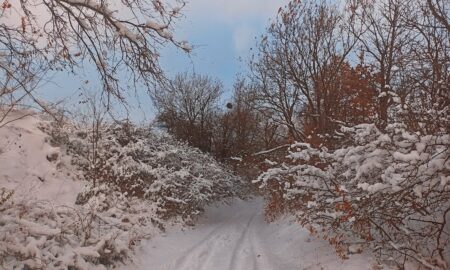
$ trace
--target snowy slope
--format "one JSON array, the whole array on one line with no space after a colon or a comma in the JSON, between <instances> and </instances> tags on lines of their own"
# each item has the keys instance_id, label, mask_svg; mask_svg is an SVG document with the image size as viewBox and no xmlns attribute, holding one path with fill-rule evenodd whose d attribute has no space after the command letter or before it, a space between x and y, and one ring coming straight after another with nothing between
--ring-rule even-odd
<instances>
[{"instance_id":1,"label":"snowy slope","mask_svg":"<svg viewBox=\"0 0 450 270\"><path fill-rule=\"evenodd\" d=\"M144 243L138 255L138 259L134 265L129 265L121 269L184 270L222 270L252 270L335 269L372 269L376 264L369 255L352 255L349 260L340 260L327 242L313 238L297 224L291 223L287 219L274 223L266 223L263 214L263 200L259 198L248 202L237 200L230 205L210 208L198 226L192 230L182 230L178 228L173 228L164 235L156 237Z\"/></svg>"},{"instance_id":2,"label":"snowy slope","mask_svg":"<svg viewBox=\"0 0 450 270\"><path fill-rule=\"evenodd\" d=\"M14 196L17 200L21 198L26 199L48 200L54 203L73 205L76 197L84 184L80 181L74 181L75 176L73 168L70 167L70 157L62 155L60 148L51 146L49 142L49 136L39 129L39 125L45 123L45 120L36 115L34 116L28 116L0 128L0 186L14 191ZM4 122L6 122L10 119L15 119L31 112L25 111L13 111Z\"/></svg>"},{"instance_id":3,"label":"snowy slope","mask_svg":"<svg viewBox=\"0 0 450 270\"><path fill-rule=\"evenodd\" d=\"M78 180L79 169L71 165L71 157L65 154L66 150L55 146L49 136L39 128L51 124L41 115L21 117L31 113L23 111L14 111L4 123L12 119L20 119L0 128L0 193L5 189L14 192L13 196L0 201L0 269L52 269L103 270L112 268L114 264L131 259L133 255L133 248L143 239L159 232L152 222L155 215L154 205L150 202L128 197L103 185L95 188L95 194L83 205L75 205L76 198L80 191L86 189L84 181Z\"/></svg>"}]
</instances>

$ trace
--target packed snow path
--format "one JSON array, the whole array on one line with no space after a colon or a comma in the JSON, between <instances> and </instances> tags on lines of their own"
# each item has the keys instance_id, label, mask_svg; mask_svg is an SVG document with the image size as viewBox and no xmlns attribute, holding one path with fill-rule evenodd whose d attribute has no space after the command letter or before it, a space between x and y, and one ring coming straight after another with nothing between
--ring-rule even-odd
<instances>
[{"instance_id":1,"label":"packed snow path","mask_svg":"<svg viewBox=\"0 0 450 270\"><path fill-rule=\"evenodd\" d=\"M144 243L142 248L138 253L138 258L134 265L128 265L123 269L174 270L256 270L327 269L371 269L373 265L369 256L355 255L349 260L341 261L326 242L313 238L297 224L284 221L269 224L264 219L262 199L255 199L247 202L238 200L229 205L221 206L209 209L205 216L195 228L182 230L173 228L165 234L154 238Z\"/></svg>"}]
</instances>

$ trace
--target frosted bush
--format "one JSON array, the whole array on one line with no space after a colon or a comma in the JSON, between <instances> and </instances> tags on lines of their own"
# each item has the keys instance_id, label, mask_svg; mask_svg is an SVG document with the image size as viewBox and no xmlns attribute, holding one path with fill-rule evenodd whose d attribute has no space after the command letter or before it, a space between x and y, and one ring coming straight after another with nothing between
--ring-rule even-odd
<instances>
[{"instance_id":1,"label":"frosted bush","mask_svg":"<svg viewBox=\"0 0 450 270\"><path fill-rule=\"evenodd\" d=\"M403 124L390 124L383 133L372 124L363 124L354 127L342 128L342 139L344 146L331 150L324 148L315 148L305 143L297 143L292 145L286 162L263 173L255 182L268 191L271 198L270 202L277 202L276 211L287 211L295 213L301 223L315 234L320 234L334 245L341 256L346 257L347 247L354 243L362 243L373 248L377 254L401 264L409 260L413 260L431 269L445 269L449 267L450 257L450 135L444 131L429 135L423 135L408 131Z\"/></svg>"},{"instance_id":2,"label":"frosted bush","mask_svg":"<svg viewBox=\"0 0 450 270\"><path fill-rule=\"evenodd\" d=\"M210 156L184 143L178 142L170 136L162 134L156 135L154 131L144 128L139 128L127 123L102 126L95 140L95 149L92 130L79 129L74 134L70 136L67 145L67 150L72 157L73 162L83 171L86 179L93 183L93 187L103 184L119 189L123 193L130 197L137 197L149 200L155 203L159 217L165 219L179 217L191 224L199 214L203 212L204 207L210 203L239 195L243 181L229 170L221 165ZM96 192L87 191L79 196L78 203L83 204Z\"/></svg>"},{"instance_id":3,"label":"frosted bush","mask_svg":"<svg viewBox=\"0 0 450 270\"><path fill-rule=\"evenodd\" d=\"M100 192L82 206L73 207L65 206L56 206L49 202L37 201L8 201L0 207L0 269L103 269L129 259L132 251L141 239L147 238L155 231L154 226L155 210L152 204L141 200L129 199L119 192L112 191L109 187L101 187L96 188L108 192Z\"/></svg>"}]
</instances>

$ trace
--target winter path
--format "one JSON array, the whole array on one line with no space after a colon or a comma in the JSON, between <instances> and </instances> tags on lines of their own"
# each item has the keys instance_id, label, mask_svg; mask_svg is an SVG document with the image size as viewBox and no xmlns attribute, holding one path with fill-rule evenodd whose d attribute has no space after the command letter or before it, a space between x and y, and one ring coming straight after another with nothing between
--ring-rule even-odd
<instances>
[{"instance_id":1,"label":"winter path","mask_svg":"<svg viewBox=\"0 0 450 270\"><path fill-rule=\"evenodd\" d=\"M337 257L327 242L310 237L308 232L296 224L283 220L273 223L267 223L264 219L262 199L258 198L247 202L238 200L229 205L224 205L208 209L205 216L195 228L182 230L175 228L170 229L166 234L156 237L144 243L138 253L138 258L135 264L124 266L123 269L173 270L273 270L315 269L371 269L374 264L368 255L353 255L350 260L343 261Z\"/></svg>"}]
</instances>

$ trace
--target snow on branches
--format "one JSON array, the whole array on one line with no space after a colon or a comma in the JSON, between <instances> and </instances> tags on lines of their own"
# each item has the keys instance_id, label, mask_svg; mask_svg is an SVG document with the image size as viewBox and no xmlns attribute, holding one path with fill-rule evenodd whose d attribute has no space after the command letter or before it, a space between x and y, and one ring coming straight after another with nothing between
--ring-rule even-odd
<instances>
[{"instance_id":1,"label":"snow on branches","mask_svg":"<svg viewBox=\"0 0 450 270\"><path fill-rule=\"evenodd\" d=\"M157 231L154 226L155 210L151 203L135 199L129 199L119 192L108 189L108 191L90 199L85 205L78 207L55 205L51 202L30 200L8 201L0 207L0 267L7 269L95 269L100 270L131 258L132 251L139 241L148 237Z\"/></svg>"},{"instance_id":2,"label":"snow on branches","mask_svg":"<svg viewBox=\"0 0 450 270\"><path fill-rule=\"evenodd\" d=\"M94 132L90 129L79 129L74 136L68 136L67 147L75 163L83 172L86 179L92 183L92 190L99 185L105 185L117 188L124 194L130 197L137 197L154 202L159 218L166 219L180 216L186 223L192 223L203 210L207 204L234 196L239 193L241 179L233 174L230 170L222 166L210 156L198 150L178 141L167 135L156 135L154 131L144 128L139 128L127 123L121 124L106 124L100 127L98 131ZM91 197L97 193L89 189L78 197L78 203L83 204Z\"/></svg>"},{"instance_id":3,"label":"snow on branches","mask_svg":"<svg viewBox=\"0 0 450 270\"><path fill-rule=\"evenodd\" d=\"M342 136L347 141L344 146L332 151L326 148L315 148L306 143L297 143L292 145L286 162L263 173L255 182L268 191L271 197L282 201L282 208L295 213L301 223L315 233L322 231L324 237L337 247L343 257L345 257L343 246L362 241L398 263L405 259L416 261L432 269L445 269L449 266L450 254L450 133L438 132L432 135L409 132L403 124L390 124L383 133L373 124L363 124L352 127L342 127Z\"/></svg>"},{"instance_id":4,"label":"snow on branches","mask_svg":"<svg viewBox=\"0 0 450 270\"><path fill-rule=\"evenodd\" d=\"M164 79L162 68L159 65L159 51L163 45L170 44L186 52L192 49L186 41L179 41L173 36L174 24L181 16L181 11L186 3L182 0L177 0L170 3L157 0L108 1L104 0L35 0L29 1L19 0L13 2L3 1L9 4L1 10L3 19L0 25L0 42L5 45L5 51L0 64L0 71L4 73L4 77L15 76L9 68L11 63L17 64L16 68L28 72L27 77L45 77L45 71L54 70L68 70L76 72L88 63L94 65L105 94L122 100L124 91L132 85L139 85L149 86ZM33 65L38 66L36 71L25 68L17 63L29 62ZM130 79L134 84L121 83L124 77Z\"/></svg>"},{"instance_id":5,"label":"snow on branches","mask_svg":"<svg viewBox=\"0 0 450 270\"><path fill-rule=\"evenodd\" d=\"M32 199L28 196L12 196L12 191L0 188L0 269L110 269L119 263L133 258L133 250L141 240L149 237L164 229L167 224L178 223L192 225L208 204L225 200L241 192L241 180L209 156L170 137L147 128L138 128L128 123L102 124L93 128L81 124L77 126L69 122L59 123L47 121L38 121L39 129L51 136L43 141L61 149L61 154L67 162L71 162L70 171L60 174L70 179L57 179L64 186L66 180L83 178L89 182L74 200L65 200L63 206L50 199ZM50 161L44 154L42 158Z\"/></svg>"}]
</instances>

